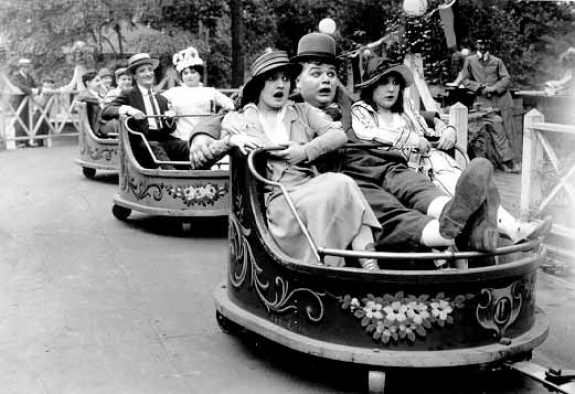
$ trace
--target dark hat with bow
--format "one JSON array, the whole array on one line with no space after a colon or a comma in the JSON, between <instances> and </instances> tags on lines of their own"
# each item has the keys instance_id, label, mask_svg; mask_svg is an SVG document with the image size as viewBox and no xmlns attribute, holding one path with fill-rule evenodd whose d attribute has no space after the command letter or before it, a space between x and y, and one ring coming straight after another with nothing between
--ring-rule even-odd
<instances>
[{"instance_id":1,"label":"dark hat with bow","mask_svg":"<svg viewBox=\"0 0 575 394\"><path fill-rule=\"evenodd\" d=\"M243 88L242 106L247 104L246 100L255 96L254 88L256 87L258 81L265 77L266 74L281 69L285 69L291 76L294 80L298 76L301 71L302 67L298 64L291 63L286 52L284 51L274 51L263 54L255 60L250 69L251 78L245 84Z\"/></svg>"},{"instance_id":2,"label":"dark hat with bow","mask_svg":"<svg viewBox=\"0 0 575 394\"><path fill-rule=\"evenodd\" d=\"M355 85L358 88L364 88L369 87L375 84L385 76L395 73L399 75L403 80L406 87L412 85L414 81L413 75L407 66L403 64L393 62L387 59L383 59L378 57L370 60L368 63L366 70L363 76L363 82Z\"/></svg>"}]
</instances>

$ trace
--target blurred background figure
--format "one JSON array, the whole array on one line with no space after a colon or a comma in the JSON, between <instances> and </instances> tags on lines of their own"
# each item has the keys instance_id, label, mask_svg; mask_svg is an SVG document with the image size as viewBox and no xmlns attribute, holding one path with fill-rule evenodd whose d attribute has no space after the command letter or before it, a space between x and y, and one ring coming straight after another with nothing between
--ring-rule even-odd
<instances>
[{"instance_id":1,"label":"blurred background figure","mask_svg":"<svg viewBox=\"0 0 575 394\"><path fill-rule=\"evenodd\" d=\"M39 120L42 119L40 125L37 130L35 135L39 136L44 135L48 135L50 128L47 119L50 115L53 101L49 100L58 92L55 86L55 79L50 75L44 75L42 78L42 86L38 94L34 98L37 107L35 112L34 112L32 125L35 127ZM39 146L44 146L44 139L40 139L35 143Z\"/></svg>"},{"instance_id":2,"label":"blurred background figure","mask_svg":"<svg viewBox=\"0 0 575 394\"><path fill-rule=\"evenodd\" d=\"M99 70L98 75L102 81L102 85L106 92L107 92L115 87L113 85L115 76L109 68L105 67L104 67Z\"/></svg>"},{"instance_id":3,"label":"blurred background figure","mask_svg":"<svg viewBox=\"0 0 575 394\"><path fill-rule=\"evenodd\" d=\"M18 62L18 70L12 74L10 79L11 83L20 89L23 94L13 95L10 100L10 104L14 111L20 110L18 117L20 121L17 120L14 125L15 129L15 137L24 137L28 135L31 130L30 105L29 101L23 103L26 98L30 99L35 94L39 93L38 85L31 73L32 67L31 59L25 58L21 58ZM17 144L18 147L32 147L36 146L33 140L24 141L20 140ZM22 108L19 107L22 104Z\"/></svg>"},{"instance_id":4,"label":"blurred background figure","mask_svg":"<svg viewBox=\"0 0 575 394\"><path fill-rule=\"evenodd\" d=\"M545 92L549 95L568 95L575 96L575 79L573 74L575 73L575 47L570 47L559 56L559 61L564 70L563 77L559 80L549 81L545 83Z\"/></svg>"},{"instance_id":5,"label":"blurred background figure","mask_svg":"<svg viewBox=\"0 0 575 394\"><path fill-rule=\"evenodd\" d=\"M127 90L133 86L133 77L128 71L126 67L120 67L115 72L115 78L117 87L112 89L107 92L104 98L104 105L110 104L123 90Z\"/></svg>"}]
</instances>

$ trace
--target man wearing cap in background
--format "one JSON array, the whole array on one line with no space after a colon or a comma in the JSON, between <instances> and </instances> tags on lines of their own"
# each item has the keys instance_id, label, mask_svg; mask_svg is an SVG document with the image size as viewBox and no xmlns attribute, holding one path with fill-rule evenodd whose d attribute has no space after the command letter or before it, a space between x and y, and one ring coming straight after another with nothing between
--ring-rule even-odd
<instances>
[{"instance_id":1,"label":"man wearing cap in background","mask_svg":"<svg viewBox=\"0 0 575 394\"><path fill-rule=\"evenodd\" d=\"M175 129L175 121L164 116L168 108L168 100L152 91L155 76L154 71L160 62L156 59L152 59L148 53L140 53L132 56L128 61L127 69L134 77L136 86L124 91L105 108L102 115L104 120L117 119L121 115L126 115L132 117L130 127L144 134L153 152L158 160L165 161L187 161L189 157L188 143L170 135ZM146 168L158 168L148 151L145 142L135 136L131 136L130 142L135 155L140 165ZM173 169L173 166L164 166L163 169Z\"/></svg>"},{"instance_id":2,"label":"man wearing cap in background","mask_svg":"<svg viewBox=\"0 0 575 394\"><path fill-rule=\"evenodd\" d=\"M492 108L501 112L501 116L491 113L481 118L491 126L489 130L497 156L504 171L513 173L520 172L521 168L515 160L511 146L510 139L513 134L513 100L509 90L511 83L511 78L502 60L489 52L490 40L486 38L476 40L477 53L466 58L462 69L458 77L464 87L474 92L477 97L475 103L484 108Z\"/></svg>"},{"instance_id":3,"label":"man wearing cap in background","mask_svg":"<svg viewBox=\"0 0 575 394\"><path fill-rule=\"evenodd\" d=\"M106 67L104 67L99 70L98 75L102 81L105 91L106 92L110 91L113 87L114 77L115 77L114 73L112 73L110 69Z\"/></svg>"},{"instance_id":4,"label":"man wearing cap in background","mask_svg":"<svg viewBox=\"0 0 575 394\"><path fill-rule=\"evenodd\" d=\"M17 111L22 103L25 99L39 93L38 85L31 74L32 64L30 59L22 58L18 62L18 71L12 74L10 81L14 85L20 89L23 94L13 95L10 100L10 104L15 112ZM15 128L15 137L24 137L29 135L29 133L33 127L30 121L30 106L28 102L25 102L21 108L18 116L20 121L16 120L14 124ZM18 145L33 147L38 146L31 140L19 141Z\"/></svg>"},{"instance_id":5,"label":"man wearing cap in background","mask_svg":"<svg viewBox=\"0 0 575 394\"><path fill-rule=\"evenodd\" d=\"M110 104L115 98L119 96L121 92L130 88L133 87L133 79L131 74L126 67L120 67L115 71L115 75L116 83L117 87L112 89L107 92L105 96L103 101L105 106Z\"/></svg>"}]
</instances>

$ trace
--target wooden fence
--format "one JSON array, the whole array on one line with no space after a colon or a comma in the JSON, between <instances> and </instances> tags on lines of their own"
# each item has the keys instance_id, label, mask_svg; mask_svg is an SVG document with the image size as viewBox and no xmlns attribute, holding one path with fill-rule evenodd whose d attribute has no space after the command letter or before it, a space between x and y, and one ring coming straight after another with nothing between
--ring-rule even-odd
<instances>
[{"instance_id":1,"label":"wooden fence","mask_svg":"<svg viewBox=\"0 0 575 394\"><path fill-rule=\"evenodd\" d=\"M567 245L568 250L563 251L571 257L575 256L575 204L575 126L551 123L546 123L543 115L534 108L524 116L523 152L520 210L522 220L530 220L549 215L554 217L552 235L565 240L560 244Z\"/></svg>"}]
</instances>

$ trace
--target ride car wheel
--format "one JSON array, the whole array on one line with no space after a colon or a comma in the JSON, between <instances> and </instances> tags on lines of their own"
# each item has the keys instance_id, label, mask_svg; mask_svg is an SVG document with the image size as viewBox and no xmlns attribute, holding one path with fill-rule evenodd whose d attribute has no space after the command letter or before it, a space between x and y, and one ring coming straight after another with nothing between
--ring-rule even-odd
<instances>
[{"instance_id":1,"label":"ride car wheel","mask_svg":"<svg viewBox=\"0 0 575 394\"><path fill-rule=\"evenodd\" d=\"M386 374L382 371L368 371L368 390L370 394L383 394L385 389Z\"/></svg>"},{"instance_id":2,"label":"ride car wheel","mask_svg":"<svg viewBox=\"0 0 575 394\"><path fill-rule=\"evenodd\" d=\"M84 167L83 166L82 171L84 175L84 176L90 179L94 178L94 177L96 173L96 169Z\"/></svg>"},{"instance_id":3,"label":"ride car wheel","mask_svg":"<svg viewBox=\"0 0 575 394\"><path fill-rule=\"evenodd\" d=\"M131 213L131 210L127 208L118 205L114 205L112 209L112 212L115 217L119 220L124 220L128 218Z\"/></svg>"},{"instance_id":4,"label":"ride car wheel","mask_svg":"<svg viewBox=\"0 0 575 394\"><path fill-rule=\"evenodd\" d=\"M238 324L229 319L220 313L221 312L216 311L216 320L218 325L222 332L230 334L235 334L241 332L244 328Z\"/></svg>"}]
</instances>

